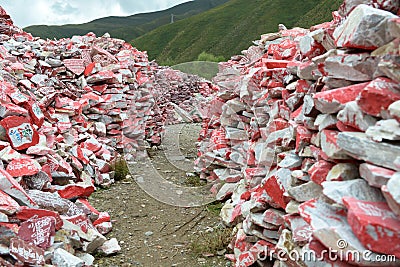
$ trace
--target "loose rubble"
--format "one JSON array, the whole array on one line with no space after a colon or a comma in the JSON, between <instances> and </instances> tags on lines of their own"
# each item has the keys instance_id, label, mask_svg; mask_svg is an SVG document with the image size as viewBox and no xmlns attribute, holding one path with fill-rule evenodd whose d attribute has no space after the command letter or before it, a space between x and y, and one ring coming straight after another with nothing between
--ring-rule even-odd
<instances>
[{"instance_id":1,"label":"loose rubble","mask_svg":"<svg viewBox=\"0 0 400 267\"><path fill-rule=\"evenodd\" d=\"M202 178L210 181L220 181L213 189L219 199L226 201L221 213L222 221L228 226L235 227L235 235L230 246L234 254L225 255L238 267L251 266L400 266L399 244L400 206L400 148L399 144L400 98L399 40L400 34L399 1L345 0L338 12L333 12L333 20L307 29L280 27L279 32L266 34L243 54L219 65L220 71L214 81L220 88L206 111L198 146L199 152L196 167ZM316 256L312 259L297 257L311 252ZM378 262L382 256L394 255L391 260ZM366 250L370 250L369 259L361 256ZM348 257L350 253L357 253L362 258ZM335 251L329 256L328 250Z\"/></svg>"},{"instance_id":2,"label":"loose rubble","mask_svg":"<svg viewBox=\"0 0 400 267\"><path fill-rule=\"evenodd\" d=\"M186 121L201 121L201 112L189 113L193 109L200 109L206 98L217 90L208 82L168 68L161 68L156 63L148 61L147 54L138 50L122 40L110 38L107 34L97 38L93 33L56 40L45 40L32 36L15 26L5 10L0 7L0 235L0 266L18 266L51 264L55 266L92 266L94 258L91 253L100 252L106 255L118 253L121 249L116 239L107 240L104 235L112 231L112 222L109 213L97 211L86 199L99 187L108 187L113 183L115 173L112 169L112 163L124 151L127 160L144 155L147 142L159 145L164 125Z\"/></svg>"}]
</instances>

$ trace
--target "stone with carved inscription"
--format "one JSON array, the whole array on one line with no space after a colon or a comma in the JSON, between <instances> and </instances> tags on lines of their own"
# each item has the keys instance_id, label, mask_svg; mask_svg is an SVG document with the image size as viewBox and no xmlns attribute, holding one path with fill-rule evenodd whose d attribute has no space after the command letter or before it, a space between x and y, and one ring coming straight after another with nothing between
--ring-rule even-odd
<instances>
[{"instance_id":1,"label":"stone with carved inscription","mask_svg":"<svg viewBox=\"0 0 400 267\"><path fill-rule=\"evenodd\" d=\"M41 248L39 248L39 247L29 243L18 238L12 238L10 242L9 251L10 249L10 255L17 260L21 262L26 264L37 265L44 265L45 261L44 253L45 251Z\"/></svg>"},{"instance_id":2,"label":"stone with carved inscription","mask_svg":"<svg viewBox=\"0 0 400 267\"><path fill-rule=\"evenodd\" d=\"M11 176L15 177L19 177L33 175L37 174L40 171L41 167L39 163L36 160L28 158L22 158L18 159L13 159L7 166L6 170Z\"/></svg>"},{"instance_id":3,"label":"stone with carved inscription","mask_svg":"<svg viewBox=\"0 0 400 267\"><path fill-rule=\"evenodd\" d=\"M18 232L18 237L23 240L33 244L44 249L46 249L52 245L52 238L55 234L56 218L49 216L39 218L32 218L22 223Z\"/></svg>"}]
</instances>

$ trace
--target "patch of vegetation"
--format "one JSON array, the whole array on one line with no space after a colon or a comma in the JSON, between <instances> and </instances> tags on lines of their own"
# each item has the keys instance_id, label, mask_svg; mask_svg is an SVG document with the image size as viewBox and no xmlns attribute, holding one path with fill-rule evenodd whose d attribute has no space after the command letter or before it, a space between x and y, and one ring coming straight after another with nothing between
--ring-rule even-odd
<instances>
[{"instance_id":1,"label":"patch of vegetation","mask_svg":"<svg viewBox=\"0 0 400 267\"><path fill-rule=\"evenodd\" d=\"M221 251L226 250L232 239L232 229L228 228L221 228L219 227L214 229L212 232L203 233L199 233L195 239L191 241L190 245L190 249L194 254L199 255L210 254L217 255Z\"/></svg>"},{"instance_id":2,"label":"patch of vegetation","mask_svg":"<svg viewBox=\"0 0 400 267\"><path fill-rule=\"evenodd\" d=\"M186 177L186 179L185 183L189 186L193 187L197 187L205 185L206 183L205 181L201 180L199 176L197 175L192 175L194 176L190 176Z\"/></svg>"},{"instance_id":3,"label":"patch of vegetation","mask_svg":"<svg viewBox=\"0 0 400 267\"><path fill-rule=\"evenodd\" d=\"M123 156L119 156L115 158L111 165L112 170L115 172L114 179L115 180L117 181L124 180L129 173L129 169L126 161Z\"/></svg>"},{"instance_id":4,"label":"patch of vegetation","mask_svg":"<svg viewBox=\"0 0 400 267\"><path fill-rule=\"evenodd\" d=\"M97 19L87 23L81 24L71 24L59 26L35 25L24 28L25 31L33 34L33 36L39 36L44 39L48 38L51 39L55 38L59 39L65 37L70 37L74 35L84 35L89 32L94 32L97 36L101 36L106 32L110 33L111 37L122 39L129 41L163 25L171 24L171 14L174 14L174 21L178 21L187 18L205 11L224 3L229 0L195 0L175 6L171 8L162 11L132 15L133 16L121 17L113 16Z\"/></svg>"},{"instance_id":5,"label":"patch of vegetation","mask_svg":"<svg viewBox=\"0 0 400 267\"><path fill-rule=\"evenodd\" d=\"M216 62L221 62L225 61L225 58L222 56L216 56L212 54L208 53L204 51L198 55L197 60L198 61Z\"/></svg>"},{"instance_id":6,"label":"patch of vegetation","mask_svg":"<svg viewBox=\"0 0 400 267\"><path fill-rule=\"evenodd\" d=\"M220 214L221 210L224 205L224 203L217 201L211 203L206 206L206 210L214 215L218 216Z\"/></svg>"},{"instance_id":7,"label":"patch of vegetation","mask_svg":"<svg viewBox=\"0 0 400 267\"><path fill-rule=\"evenodd\" d=\"M189 62L176 65L172 66L173 69L182 71L189 74L193 74L204 78L211 81L213 77L217 76L218 70L218 65L216 62L204 61L191 61L193 62Z\"/></svg>"},{"instance_id":8,"label":"patch of vegetation","mask_svg":"<svg viewBox=\"0 0 400 267\"><path fill-rule=\"evenodd\" d=\"M227 59L252 45L250 41L259 39L261 34L278 31L278 24L282 23L288 27L301 26L307 28L315 24L333 20L331 12L339 7L341 0L306 0L302 1L290 0L231 0L226 3L204 12L186 19L181 20L175 23L162 26L132 41L139 49L148 51L150 59L155 59L159 62L172 61L176 64L193 61L202 53L221 56Z\"/></svg>"}]
</instances>

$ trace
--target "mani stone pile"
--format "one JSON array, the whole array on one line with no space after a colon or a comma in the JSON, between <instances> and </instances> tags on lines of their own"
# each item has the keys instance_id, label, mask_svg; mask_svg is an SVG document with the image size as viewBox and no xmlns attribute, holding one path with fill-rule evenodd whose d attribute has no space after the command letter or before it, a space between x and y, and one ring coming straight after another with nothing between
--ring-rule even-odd
<instances>
[{"instance_id":1,"label":"mani stone pile","mask_svg":"<svg viewBox=\"0 0 400 267\"><path fill-rule=\"evenodd\" d=\"M146 140L159 145L164 124L180 123L183 119L179 115L169 118L157 117L157 109L163 114L167 106L171 114L184 110L189 120L199 119L197 114L189 114L191 100L206 96L214 91L212 85L195 77L186 78L184 73L159 67L153 62L149 62L146 53L138 50L122 40L110 38L107 34L97 38L93 33L56 40L45 40L32 36L15 26L7 13L0 6L0 266L52 265L57 266L92 266L94 258L90 253L98 252L108 255L118 252L120 248L115 238L108 240L103 236L113 229L109 213L97 211L87 200L97 186L108 187L114 182L113 161L124 152L127 159L145 154ZM183 85L185 94L179 92ZM163 81L162 89L157 83ZM156 126L158 131L151 131Z\"/></svg>"},{"instance_id":2,"label":"mani stone pile","mask_svg":"<svg viewBox=\"0 0 400 267\"><path fill-rule=\"evenodd\" d=\"M230 246L234 254L225 255L236 267L253 266L311 266L400 266L400 34L399 1L346 0L337 12L333 12L333 20L307 29L298 28L288 29L281 24L279 32L265 34L241 55L232 57L228 62L220 63L220 71L214 81L220 90L209 105L198 144L199 152L196 167L204 179L219 184L213 188L218 199L225 202L221 212L222 221L227 225L234 227L234 237ZM311 254L315 257L302 257Z\"/></svg>"}]
</instances>

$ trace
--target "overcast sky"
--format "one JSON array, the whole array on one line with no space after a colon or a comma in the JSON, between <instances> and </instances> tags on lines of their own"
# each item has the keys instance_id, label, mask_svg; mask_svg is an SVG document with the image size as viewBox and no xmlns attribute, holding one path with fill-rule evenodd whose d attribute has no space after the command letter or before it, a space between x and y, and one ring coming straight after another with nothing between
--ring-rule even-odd
<instances>
[{"instance_id":1,"label":"overcast sky","mask_svg":"<svg viewBox=\"0 0 400 267\"><path fill-rule=\"evenodd\" d=\"M97 18L109 16L128 16L133 14L161 10L165 9L184 2L188 2L190 0L101 0L0 0L0 4L7 12L11 17L15 25L22 28L31 25L45 24L46 25L55 25L75 23L81 23L88 22Z\"/></svg>"}]
</instances>

